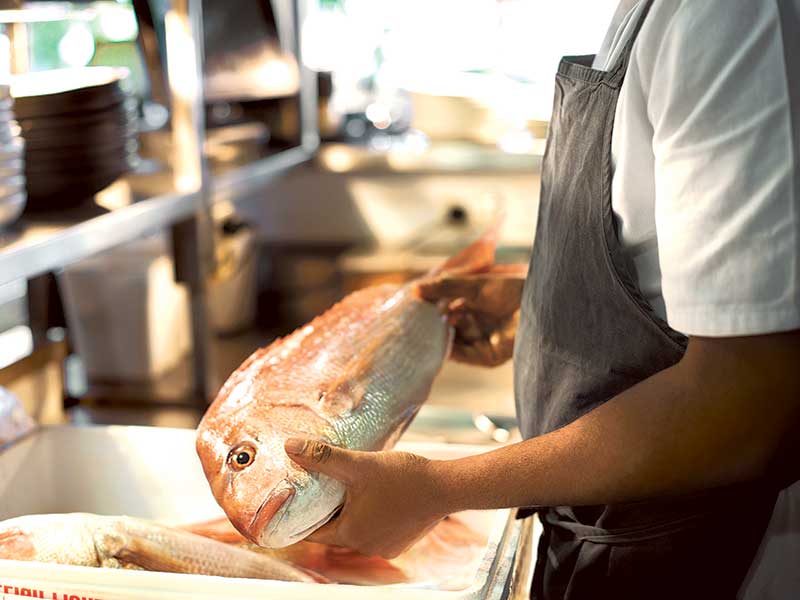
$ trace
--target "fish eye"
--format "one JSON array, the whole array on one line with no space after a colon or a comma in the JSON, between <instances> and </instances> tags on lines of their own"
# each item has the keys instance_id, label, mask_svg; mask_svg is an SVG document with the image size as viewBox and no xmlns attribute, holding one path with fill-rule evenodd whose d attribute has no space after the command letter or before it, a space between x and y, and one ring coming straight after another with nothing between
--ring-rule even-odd
<instances>
[{"instance_id":1,"label":"fish eye","mask_svg":"<svg viewBox=\"0 0 800 600\"><path fill-rule=\"evenodd\" d=\"M255 447L249 443L241 443L233 447L230 451L227 458L227 462L232 469L240 471L250 466L254 461L256 453Z\"/></svg>"}]
</instances>

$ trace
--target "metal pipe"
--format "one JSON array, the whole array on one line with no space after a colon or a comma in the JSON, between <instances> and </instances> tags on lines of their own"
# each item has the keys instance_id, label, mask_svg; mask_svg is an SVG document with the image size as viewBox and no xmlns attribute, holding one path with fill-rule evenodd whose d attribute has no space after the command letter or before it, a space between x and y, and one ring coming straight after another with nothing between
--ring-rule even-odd
<instances>
[{"instance_id":1,"label":"metal pipe","mask_svg":"<svg viewBox=\"0 0 800 600\"><path fill-rule=\"evenodd\" d=\"M206 405L215 391L211 351L211 338L206 291L206 276L214 267L213 221L211 215L209 178L203 151L205 131L203 88L203 32L201 0L174 0L165 17L167 74L172 102L173 175L175 187L182 192L199 191L201 208L189 219L175 225L172 230L177 280L185 282L189 288L190 298L193 359L193 383L195 400L201 407Z\"/></svg>"},{"instance_id":2,"label":"metal pipe","mask_svg":"<svg viewBox=\"0 0 800 600\"><path fill-rule=\"evenodd\" d=\"M295 0L295 50L300 71L300 120L301 146L307 153L314 153L319 148L320 140L318 125L318 96L317 73L308 67L305 63L302 52L302 27L309 9L309 0Z\"/></svg>"}]
</instances>

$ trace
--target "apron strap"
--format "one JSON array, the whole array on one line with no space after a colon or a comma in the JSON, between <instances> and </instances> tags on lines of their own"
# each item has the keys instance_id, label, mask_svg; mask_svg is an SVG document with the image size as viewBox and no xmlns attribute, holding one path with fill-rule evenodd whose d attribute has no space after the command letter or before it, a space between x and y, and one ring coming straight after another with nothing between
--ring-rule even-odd
<instances>
[{"instance_id":1,"label":"apron strap","mask_svg":"<svg viewBox=\"0 0 800 600\"><path fill-rule=\"evenodd\" d=\"M620 84L624 78L629 62L633 47L641 29L652 6L654 0L643 0L645 6L636 24L632 34L626 43L618 64L613 70L613 74L611 80L614 84Z\"/></svg>"}]
</instances>

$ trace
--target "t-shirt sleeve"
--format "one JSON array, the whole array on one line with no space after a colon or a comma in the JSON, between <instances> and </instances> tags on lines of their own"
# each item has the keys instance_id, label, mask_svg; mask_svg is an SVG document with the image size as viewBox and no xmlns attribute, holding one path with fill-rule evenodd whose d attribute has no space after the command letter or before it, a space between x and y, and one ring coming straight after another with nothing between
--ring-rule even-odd
<instances>
[{"instance_id":1,"label":"t-shirt sleeve","mask_svg":"<svg viewBox=\"0 0 800 600\"><path fill-rule=\"evenodd\" d=\"M663 294L669 324L688 335L725 336L760 334L800 328L800 178L798 172L800 113L800 57L793 58L785 36L799 36L798 31L783 31L778 0L684 0L660 33L660 43L641 52L640 60L650 61L649 88L646 92L648 116L653 127L653 150L655 159L656 221Z\"/></svg>"}]
</instances>

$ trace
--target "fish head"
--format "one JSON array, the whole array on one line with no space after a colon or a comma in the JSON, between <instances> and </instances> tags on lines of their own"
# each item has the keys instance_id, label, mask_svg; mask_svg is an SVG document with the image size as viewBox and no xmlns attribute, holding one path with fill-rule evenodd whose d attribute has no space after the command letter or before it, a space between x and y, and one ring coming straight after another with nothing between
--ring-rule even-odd
<instances>
[{"instance_id":1,"label":"fish head","mask_svg":"<svg viewBox=\"0 0 800 600\"><path fill-rule=\"evenodd\" d=\"M275 405L259 411L244 411L218 419L208 413L198 429L197 450L213 494L235 528L246 538L259 546L278 548L296 543L327 522L343 503L345 489L343 484L324 475L307 472L288 457L284 449L285 439L296 437L332 441L326 434L327 422L310 408L302 405Z\"/></svg>"}]
</instances>

